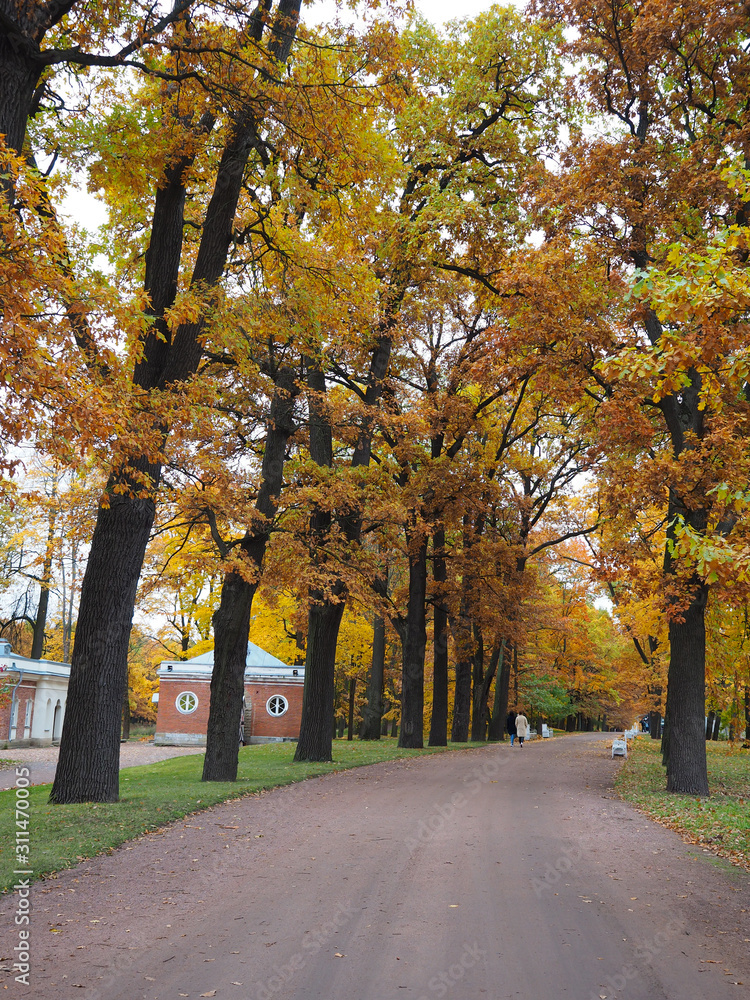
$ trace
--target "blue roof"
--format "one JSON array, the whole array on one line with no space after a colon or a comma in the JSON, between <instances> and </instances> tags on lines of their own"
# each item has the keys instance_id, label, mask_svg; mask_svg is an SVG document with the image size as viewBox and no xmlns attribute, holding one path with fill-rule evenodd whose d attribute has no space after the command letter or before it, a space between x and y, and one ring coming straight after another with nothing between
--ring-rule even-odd
<instances>
[{"instance_id":1,"label":"blue roof","mask_svg":"<svg viewBox=\"0 0 750 1000\"><path fill-rule=\"evenodd\" d=\"M248 649L246 661L246 665L247 669L261 667L273 667L289 669L287 665L277 658L252 642L248 642ZM186 664L196 664L213 665L214 657L213 649L198 656L191 658L184 663Z\"/></svg>"}]
</instances>

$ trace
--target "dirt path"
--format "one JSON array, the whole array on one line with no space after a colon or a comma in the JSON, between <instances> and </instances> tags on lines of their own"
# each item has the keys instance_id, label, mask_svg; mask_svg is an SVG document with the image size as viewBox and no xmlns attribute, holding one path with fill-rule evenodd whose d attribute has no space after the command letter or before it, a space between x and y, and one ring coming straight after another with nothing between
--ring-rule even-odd
<instances>
[{"instance_id":1,"label":"dirt path","mask_svg":"<svg viewBox=\"0 0 750 1000\"><path fill-rule=\"evenodd\" d=\"M612 797L611 778L615 768L602 737L586 735L510 749L507 745L381 765L330 776L214 808L43 883L32 891L32 985L21 987L5 972L6 995L46 1000L170 1000L214 996L221 1000L492 1000L566 998L573 1000L678 1000L744 998L750 983L750 878L738 870L724 868ZM13 943L13 897L0 901L6 968Z\"/></svg>"},{"instance_id":2,"label":"dirt path","mask_svg":"<svg viewBox=\"0 0 750 1000\"><path fill-rule=\"evenodd\" d=\"M50 784L54 779L59 752L59 747L46 747L15 748L0 752L0 758L16 761L30 768L30 784ZM203 747L155 746L151 741L123 743L120 749L120 768L153 763L174 757L205 752ZM0 768L0 790L14 787L16 780L15 767Z\"/></svg>"}]
</instances>

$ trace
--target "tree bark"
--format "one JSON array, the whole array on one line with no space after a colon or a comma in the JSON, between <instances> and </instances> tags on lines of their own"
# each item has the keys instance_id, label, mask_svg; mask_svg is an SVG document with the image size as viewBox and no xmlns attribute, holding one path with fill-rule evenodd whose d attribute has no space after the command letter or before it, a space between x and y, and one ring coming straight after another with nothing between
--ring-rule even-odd
<instances>
[{"instance_id":1,"label":"tree bark","mask_svg":"<svg viewBox=\"0 0 750 1000\"><path fill-rule=\"evenodd\" d=\"M694 580L692 599L682 615L682 621L672 621L669 626L670 660L668 679L668 726L667 791L704 796L709 796L704 729L705 695L705 610L709 588L704 584Z\"/></svg>"},{"instance_id":2,"label":"tree bark","mask_svg":"<svg viewBox=\"0 0 750 1000\"><path fill-rule=\"evenodd\" d=\"M433 533L433 578L436 593L433 608L433 702L428 746L447 746L448 697L448 637L449 617L448 608L441 589L447 579L447 570L445 556L445 530L441 524Z\"/></svg>"},{"instance_id":3,"label":"tree bark","mask_svg":"<svg viewBox=\"0 0 750 1000\"><path fill-rule=\"evenodd\" d=\"M126 688L122 708L122 728L121 741L127 742L130 737L130 716L129 693L129 684L126 684Z\"/></svg>"},{"instance_id":4,"label":"tree bark","mask_svg":"<svg viewBox=\"0 0 750 1000\"><path fill-rule=\"evenodd\" d=\"M712 709L708 714L706 718L705 737L706 741L711 740L712 736L714 721L715 717L715 713Z\"/></svg>"},{"instance_id":5,"label":"tree bark","mask_svg":"<svg viewBox=\"0 0 750 1000\"><path fill-rule=\"evenodd\" d=\"M493 646L487 670L474 691L474 696L472 722L472 741L481 742L488 738L488 695L498 667L501 644L497 640Z\"/></svg>"},{"instance_id":6,"label":"tree bark","mask_svg":"<svg viewBox=\"0 0 750 1000\"><path fill-rule=\"evenodd\" d=\"M202 781L235 781L237 776L240 727L250 621L253 600L258 584L274 518L278 509L278 498L282 490L284 462L288 442L294 430L294 403L299 391L295 370L284 365L275 374L275 385L268 417L261 472L261 483L252 523L240 545L243 566L228 571L223 582L220 604L213 617L215 642L206 748Z\"/></svg>"},{"instance_id":7,"label":"tree bark","mask_svg":"<svg viewBox=\"0 0 750 1000\"><path fill-rule=\"evenodd\" d=\"M426 642L427 536L423 533L416 537L414 531L407 531L407 540L409 544L409 589L406 624L403 631L402 688L402 707L399 746L409 748L422 748L424 744L423 735L424 700L424 669Z\"/></svg>"},{"instance_id":8,"label":"tree bark","mask_svg":"<svg viewBox=\"0 0 750 1000\"><path fill-rule=\"evenodd\" d=\"M486 676L484 670L484 647L482 633L478 627L474 625L475 647L473 658L472 716L471 729L471 740L475 742L482 742L486 739L487 721L487 697L494 674L488 669ZM493 654L490 667L494 659L494 670L498 666Z\"/></svg>"},{"instance_id":9,"label":"tree bark","mask_svg":"<svg viewBox=\"0 0 750 1000\"><path fill-rule=\"evenodd\" d=\"M4 135L6 144L11 150L20 155L22 150L34 94L43 66L33 60L30 46L20 45L3 30L0 34L0 135ZM32 29L32 36L40 36L35 40L40 40L44 32ZM19 3L11 5L19 9L23 5ZM20 9L12 12L18 17Z\"/></svg>"},{"instance_id":10,"label":"tree bark","mask_svg":"<svg viewBox=\"0 0 750 1000\"><path fill-rule=\"evenodd\" d=\"M381 615L376 615L373 622L373 645L372 660L366 696L367 702L363 710L363 721L361 729L360 738L364 740L378 740L381 736L381 727L383 712L383 699L385 664L385 621Z\"/></svg>"},{"instance_id":11,"label":"tree bark","mask_svg":"<svg viewBox=\"0 0 750 1000\"><path fill-rule=\"evenodd\" d=\"M241 711L248 646L248 637L253 597L257 587L257 580L248 580L239 572L229 572L224 578L219 606L213 616L215 637L214 662L211 683L209 717L207 731L207 745L202 776L203 781L235 781L237 776ZM250 556L247 560L249 572L253 569Z\"/></svg>"},{"instance_id":12,"label":"tree bark","mask_svg":"<svg viewBox=\"0 0 750 1000\"><path fill-rule=\"evenodd\" d=\"M332 737L334 722L334 671L330 666L335 664L338 635L345 605L343 599L334 604L320 593L311 595L313 601L308 618L308 636L305 666L305 679L301 725L294 761L332 761Z\"/></svg>"},{"instance_id":13,"label":"tree bark","mask_svg":"<svg viewBox=\"0 0 750 1000\"><path fill-rule=\"evenodd\" d=\"M303 708L299 736L294 761L328 761L332 759L332 738L334 717L335 671L337 640L348 590L342 580L334 578L328 594L313 588L310 592L310 609L308 615L308 639L306 652ZM311 459L320 467L331 468L333 464L333 433L324 400L326 390L325 373L314 363L308 363L307 381L311 394L309 398L309 446ZM329 510L316 507L310 518L310 554L321 570L325 570L325 541L333 523L333 517Z\"/></svg>"},{"instance_id":14,"label":"tree bark","mask_svg":"<svg viewBox=\"0 0 750 1000\"><path fill-rule=\"evenodd\" d=\"M510 672L510 659L506 654L507 644L504 638L500 643L499 652L498 673L495 690L495 696L488 734L488 740L492 742L505 740L506 732L506 721L508 713L508 703Z\"/></svg>"},{"instance_id":15,"label":"tree bark","mask_svg":"<svg viewBox=\"0 0 750 1000\"><path fill-rule=\"evenodd\" d=\"M661 713L657 711L651 711L649 714L649 735L652 740L661 740Z\"/></svg>"},{"instance_id":16,"label":"tree bark","mask_svg":"<svg viewBox=\"0 0 750 1000\"><path fill-rule=\"evenodd\" d=\"M356 677L350 677L349 682L348 724L347 727L347 741L353 741L354 715L356 688Z\"/></svg>"},{"instance_id":17,"label":"tree bark","mask_svg":"<svg viewBox=\"0 0 750 1000\"><path fill-rule=\"evenodd\" d=\"M49 590L51 582L51 574L53 557L54 535L56 519L56 513L54 508L50 514L48 533L42 572L40 597L33 630L33 637L30 658L37 660L41 659L44 653L46 625L48 613L49 599Z\"/></svg>"},{"instance_id":18,"label":"tree bark","mask_svg":"<svg viewBox=\"0 0 750 1000\"><path fill-rule=\"evenodd\" d=\"M110 493L110 507L100 507L82 588L59 759L50 798L57 803L90 801L117 802L119 787L119 753L122 705L127 679L127 655L138 579L154 518L154 501Z\"/></svg>"},{"instance_id":19,"label":"tree bark","mask_svg":"<svg viewBox=\"0 0 750 1000\"><path fill-rule=\"evenodd\" d=\"M461 601L461 605L457 619L452 624L452 628L456 658L453 720L451 734L451 742L468 742L471 707L472 658L472 631L467 599L465 581Z\"/></svg>"}]
</instances>

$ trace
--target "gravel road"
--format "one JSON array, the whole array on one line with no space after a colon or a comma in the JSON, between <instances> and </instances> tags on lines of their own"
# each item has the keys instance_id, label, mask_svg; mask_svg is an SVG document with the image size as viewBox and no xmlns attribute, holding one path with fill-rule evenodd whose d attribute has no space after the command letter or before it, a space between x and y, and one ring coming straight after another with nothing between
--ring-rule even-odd
<instances>
[{"instance_id":1,"label":"gravel road","mask_svg":"<svg viewBox=\"0 0 750 1000\"><path fill-rule=\"evenodd\" d=\"M313 780L211 809L42 883L32 891L32 985L20 986L5 972L6 995L37 1000L172 1000L214 996L220 1000L548 1000L695 1000L740 1000L750 993L750 878L647 820L614 797L610 784L618 763L610 759L606 737L583 735L511 748L504 745L380 765ZM3 940L12 942L13 897L0 900ZM5 944L3 966L9 968L10 944Z\"/></svg>"},{"instance_id":2,"label":"gravel road","mask_svg":"<svg viewBox=\"0 0 750 1000\"><path fill-rule=\"evenodd\" d=\"M0 759L16 761L30 768L30 784L42 784L51 783L54 779L59 752L59 747L45 747L13 748L0 752ZM151 741L120 744L120 768L153 763L174 757L205 752L203 747L155 746ZM16 778L15 767L0 769L0 789L6 789L14 786Z\"/></svg>"}]
</instances>

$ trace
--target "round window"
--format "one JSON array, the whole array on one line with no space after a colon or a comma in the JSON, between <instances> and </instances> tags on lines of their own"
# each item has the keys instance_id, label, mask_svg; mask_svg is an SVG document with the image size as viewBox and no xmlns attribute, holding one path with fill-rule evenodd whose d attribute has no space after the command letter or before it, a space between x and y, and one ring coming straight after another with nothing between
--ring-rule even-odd
<instances>
[{"instance_id":1,"label":"round window","mask_svg":"<svg viewBox=\"0 0 750 1000\"><path fill-rule=\"evenodd\" d=\"M274 695L269 698L266 705L267 711L271 716L275 716L277 717L285 714L288 708L288 703L285 697L280 695Z\"/></svg>"},{"instance_id":2,"label":"round window","mask_svg":"<svg viewBox=\"0 0 750 1000\"><path fill-rule=\"evenodd\" d=\"M178 711L183 714L190 714L196 711L198 704L198 698L192 691L186 691L179 694L176 699L175 704Z\"/></svg>"}]
</instances>

